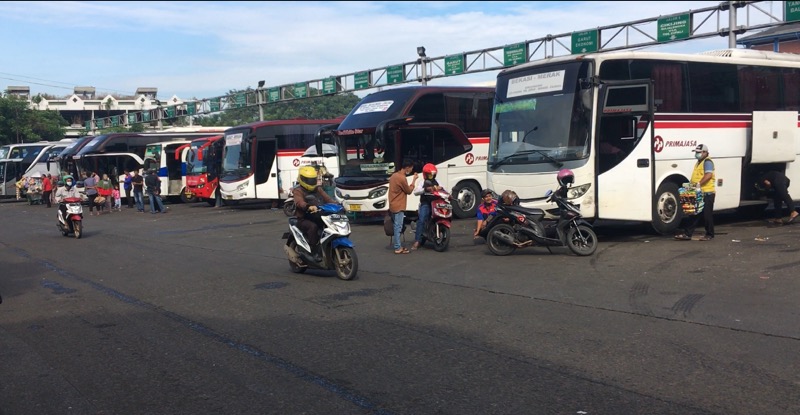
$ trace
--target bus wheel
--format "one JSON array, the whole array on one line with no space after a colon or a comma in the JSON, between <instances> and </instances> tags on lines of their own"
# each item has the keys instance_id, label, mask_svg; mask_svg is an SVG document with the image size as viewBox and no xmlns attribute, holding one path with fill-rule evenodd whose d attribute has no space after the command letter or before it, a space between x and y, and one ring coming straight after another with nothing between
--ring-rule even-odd
<instances>
[{"instance_id":1,"label":"bus wheel","mask_svg":"<svg viewBox=\"0 0 800 415\"><path fill-rule=\"evenodd\" d=\"M181 190L180 197L181 202L186 203L192 203L196 202L198 199L193 193L191 197L186 194L186 190L185 188Z\"/></svg>"},{"instance_id":2,"label":"bus wheel","mask_svg":"<svg viewBox=\"0 0 800 415\"><path fill-rule=\"evenodd\" d=\"M459 218L470 218L476 215L478 204L478 200L481 189L473 182L460 182L453 190L452 196L455 202L453 205L453 213Z\"/></svg>"},{"instance_id":3,"label":"bus wheel","mask_svg":"<svg viewBox=\"0 0 800 415\"><path fill-rule=\"evenodd\" d=\"M652 219L652 227L658 233L664 235L672 234L677 229L683 217L683 213L679 198L678 185L671 182L664 182L658 189L655 196Z\"/></svg>"}]
</instances>

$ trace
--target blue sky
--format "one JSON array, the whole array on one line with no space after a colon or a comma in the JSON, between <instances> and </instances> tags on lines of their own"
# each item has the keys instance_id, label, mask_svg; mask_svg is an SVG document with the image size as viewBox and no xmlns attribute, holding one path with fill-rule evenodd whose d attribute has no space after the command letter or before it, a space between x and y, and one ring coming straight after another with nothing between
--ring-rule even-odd
<instances>
[{"instance_id":1,"label":"blue sky","mask_svg":"<svg viewBox=\"0 0 800 415\"><path fill-rule=\"evenodd\" d=\"M434 57L518 43L550 34L564 33L718 5L719 1L669 2L357 2L0 2L0 38L4 47L0 56L0 86L29 85L32 94L47 93L61 96L70 95L75 86L94 86L98 93L133 94L137 87L158 87L158 97L205 98L226 94L229 90L255 87L258 80L266 80L266 86L282 85L408 62L416 59L416 46L426 46L428 56ZM696 52L727 47L727 38L715 37L658 47L653 50ZM496 71L434 80L442 84L477 84L493 81ZM783 2L764 2L762 6L780 16Z\"/></svg>"}]
</instances>

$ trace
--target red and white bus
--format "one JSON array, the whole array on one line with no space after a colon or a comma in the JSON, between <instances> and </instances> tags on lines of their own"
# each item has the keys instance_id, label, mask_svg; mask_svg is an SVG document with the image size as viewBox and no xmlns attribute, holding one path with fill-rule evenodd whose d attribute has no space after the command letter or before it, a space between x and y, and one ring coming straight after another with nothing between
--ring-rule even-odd
<instances>
[{"instance_id":1,"label":"red and white bus","mask_svg":"<svg viewBox=\"0 0 800 415\"><path fill-rule=\"evenodd\" d=\"M475 216L480 192L486 182L486 165L494 88L480 87L457 87L413 86L380 91L369 95L360 101L335 131L336 144L339 154L339 175L335 180L337 198L349 212L376 214L388 211L388 178L405 158L415 161L415 172L420 172L423 164L432 163L438 168L437 180L444 188L451 190L456 201L453 212L460 218ZM417 211L419 196L409 195L406 210Z\"/></svg>"},{"instance_id":2,"label":"red and white bus","mask_svg":"<svg viewBox=\"0 0 800 415\"><path fill-rule=\"evenodd\" d=\"M186 189L183 197L185 203L198 200L204 200L213 206L215 204L224 143L223 135L197 139L191 141L186 157Z\"/></svg>"},{"instance_id":3,"label":"red and white bus","mask_svg":"<svg viewBox=\"0 0 800 415\"><path fill-rule=\"evenodd\" d=\"M632 51L624 51L551 58L506 69L498 74L488 165L489 186L497 192L514 188L524 206L548 209L545 192L555 186L557 173L562 167L573 170L577 186L571 191L586 218L650 222L657 233L670 234L678 227L683 214L679 200L678 188L689 180L695 161L693 149L700 144L708 145L715 166L716 184L715 211L766 203L754 186L759 175L771 169L783 172L793 181L800 182L800 165L795 161L800 151L798 112L800 105L800 55L736 49L690 55Z\"/></svg>"},{"instance_id":4,"label":"red and white bus","mask_svg":"<svg viewBox=\"0 0 800 415\"><path fill-rule=\"evenodd\" d=\"M219 189L223 200L228 201L251 199L258 199L278 201L286 199L295 182L299 168L304 165L326 166L330 174L336 174L336 153L332 146L323 146L324 149L331 149L320 156L316 155L316 134L322 128L330 128L342 121L341 119L309 120L302 119L263 121L230 128L225 131Z\"/></svg>"}]
</instances>

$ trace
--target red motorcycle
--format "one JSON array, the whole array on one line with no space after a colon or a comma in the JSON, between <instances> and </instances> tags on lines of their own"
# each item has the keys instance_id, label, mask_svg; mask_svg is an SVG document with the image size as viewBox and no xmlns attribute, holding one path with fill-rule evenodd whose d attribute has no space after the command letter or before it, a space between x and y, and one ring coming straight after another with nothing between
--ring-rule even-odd
<instances>
[{"instance_id":1,"label":"red motorcycle","mask_svg":"<svg viewBox=\"0 0 800 415\"><path fill-rule=\"evenodd\" d=\"M450 240L450 232L452 216L452 212L451 195L442 189L426 194L435 198L431 201L431 216L427 223L422 236L421 245L423 246L428 240L434 243L434 249L438 252L443 252L448 248Z\"/></svg>"}]
</instances>

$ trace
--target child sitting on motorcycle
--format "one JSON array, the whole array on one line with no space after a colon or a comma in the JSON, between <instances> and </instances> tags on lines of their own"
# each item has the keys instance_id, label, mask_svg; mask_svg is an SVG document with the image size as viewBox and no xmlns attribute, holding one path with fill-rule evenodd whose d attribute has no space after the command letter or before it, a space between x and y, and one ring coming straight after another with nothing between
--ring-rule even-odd
<instances>
[{"instance_id":1,"label":"child sitting on motorcycle","mask_svg":"<svg viewBox=\"0 0 800 415\"><path fill-rule=\"evenodd\" d=\"M299 169L297 184L292 190L293 199L296 207L295 211L295 215L298 219L297 226L304 234L309 244L314 251L314 259L318 261L323 260L319 251L319 229L318 218L306 217L306 213L313 214L318 210L317 206L323 203L335 203L333 199L319 186L317 170L311 166L304 166Z\"/></svg>"},{"instance_id":2,"label":"child sitting on motorcycle","mask_svg":"<svg viewBox=\"0 0 800 415\"><path fill-rule=\"evenodd\" d=\"M418 210L418 218L415 235L415 241L412 247L412 251L421 247L423 236L427 223L431 216L431 202L436 197L430 194L442 188L435 178L438 171L433 163L428 163L423 166L423 180L419 186L414 190L414 194L420 196L420 202Z\"/></svg>"}]
</instances>

